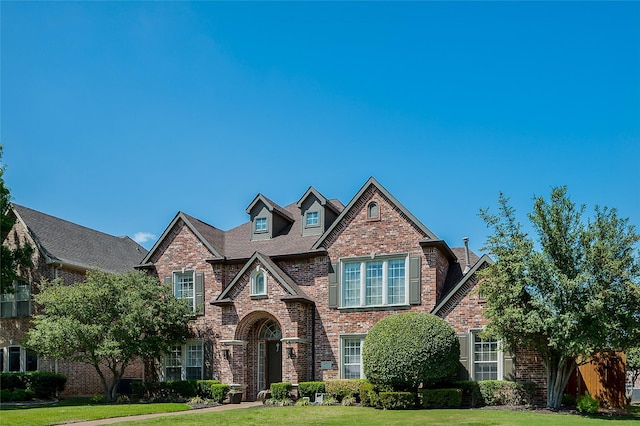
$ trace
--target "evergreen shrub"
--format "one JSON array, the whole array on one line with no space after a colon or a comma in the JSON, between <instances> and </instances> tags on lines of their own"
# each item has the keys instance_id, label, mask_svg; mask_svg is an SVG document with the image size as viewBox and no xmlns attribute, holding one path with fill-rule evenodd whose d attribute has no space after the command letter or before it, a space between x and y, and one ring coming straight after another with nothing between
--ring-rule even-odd
<instances>
[{"instance_id":1,"label":"evergreen shrub","mask_svg":"<svg viewBox=\"0 0 640 426\"><path fill-rule=\"evenodd\" d=\"M385 391L379 393L379 403L381 408L389 410L396 410L415 409L415 399L416 395L412 392L383 392Z\"/></svg>"},{"instance_id":2,"label":"evergreen shrub","mask_svg":"<svg viewBox=\"0 0 640 426\"><path fill-rule=\"evenodd\" d=\"M436 315L414 312L407 312L386 317L376 323L366 336L362 353L362 360L365 375L372 383L391 386L398 391L417 390L420 383L427 388L437 383L449 380L457 374L459 354L459 343L456 333L450 325Z\"/></svg>"},{"instance_id":3,"label":"evergreen shrub","mask_svg":"<svg viewBox=\"0 0 640 426\"><path fill-rule=\"evenodd\" d=\"M292 384L289 382L280 382L278 383L273 383L270 385L271 395L272 399L279 400L283 400L289 398L290 394L289 394L292 388Z\"/></svg>"},{"instance_id":4,"label":"evergreen shrub","mask_svg":"<svg viewBox=\"0 0 640 426\"><path fill-rule=\"evenodd\" d=\"M312 382L300 382L298 385L298 394L299 398L307 397L314 401L315 393L325 393L326 391L325 387L325 383L320 381L314 381Z\"/></svg>"},{"instance_id":5,"label":"evergreen shrub","mask_svg":"<svg viewBox=\"0 0 640 426\"><path fill-rule=\"evenodd\" d=\"M431 409L456 408L460 408L462 401L462 389L453 389L424 389L419 391L420 400L422 408Z\"/></svg>"}]
</instances>

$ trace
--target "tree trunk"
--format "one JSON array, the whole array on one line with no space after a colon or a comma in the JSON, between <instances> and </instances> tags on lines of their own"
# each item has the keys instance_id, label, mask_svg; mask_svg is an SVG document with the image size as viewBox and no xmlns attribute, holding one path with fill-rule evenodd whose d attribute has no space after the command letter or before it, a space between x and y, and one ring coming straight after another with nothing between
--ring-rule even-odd
<instances>
[{"instance_id":1,"label":"tree trunk","mask_svg":"<svg viewBox=\"0 0 640 426\"><path fill-rule=\"evenodd\" d=\"M554 354L546 358L544 362L547 378L547 407L553 409L559 409L561 406L563 393L570 377L576 367L576 362L572 359L568 359L562 355Z\"/></svg>"}]
</instances>

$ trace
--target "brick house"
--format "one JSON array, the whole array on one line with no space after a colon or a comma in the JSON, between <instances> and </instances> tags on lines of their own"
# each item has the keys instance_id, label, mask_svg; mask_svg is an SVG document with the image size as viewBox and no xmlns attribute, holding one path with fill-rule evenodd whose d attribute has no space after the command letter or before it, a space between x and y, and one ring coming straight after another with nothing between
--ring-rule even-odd
<instances>
[{"instance_id":1,"label":"brick house","mask_svg":"<svg viewBox=\"0 0 640 426\"><path fill-rule=\"evenodd\" d=\"M83 281L88 270L95 269L113 273L119 273L132 270L148 252L129 237L116 237L57 218L26 207L14 204L10 210L17 220L4 243L11 248L28 244L33 248L32 267L20 272L21 280L15 283L15 293L0 296L0 371L11 372L38 370L59 372L67 376L68 380L64 393L70 395L87 395L103 393L98 376L93 367L86 364L44 358L20 345L29 329L32 315L37 313L38 307L32 303L32 295L38 293L38 284L44 280L61 279L67 284ZM126 371L129 377L142 377L142 369L140 364Z\"/></svg>"},{"instance_id":2,"label":"brick house","mask_svg":"<svg viewBox=\"0 0 640 426\"><path fill-rule=\"evenodd\" d=\"M544 389L544 368L534 354L522 352L515 357L501 349L499 342L483 339L477 334L487 323L483 315L484 303L474 289L478 281L476 272L492 261L486 256L479 256L469 250L465 240L464 247L452 248L423 224L377 181L371 177L346 206L337 200L327 198L311 186L296 203L283 207L259 193L246 209L250 221L228 231L223 231L182 212L178 213L138 267L171 284L177 297L185 299L192 305L196 315L193 324L194 338L165 355L159 374L165 379L215 378L245 389L245 399L254 400L259 391L273 383L363 377L361 351L364 338L374 324L387 315L410 311L433 313L448 321L458 334L461 343L460 378L534 380Z\"/></svg>"}]
</instances>

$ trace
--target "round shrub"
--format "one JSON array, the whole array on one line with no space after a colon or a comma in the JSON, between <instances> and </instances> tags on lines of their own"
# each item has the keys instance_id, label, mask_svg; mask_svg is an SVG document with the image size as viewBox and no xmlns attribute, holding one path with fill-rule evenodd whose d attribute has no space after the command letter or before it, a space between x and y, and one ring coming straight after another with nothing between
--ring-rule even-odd
<instances>
[{"instance_id":1,"label":"round shrub","mask_svg":"<svg viewBox=\"0 0 640 426\"><path fill-rule=\"evenodd\" d=\"M442 319L431 314L408 312L386 317L375 324L365 338L362 355L364 374L371 383L390 386L397 391L415 391L421 383L426 387L453 377L457 373L459 354L459 341L453 328Z\"/></svg>"}]
</instances>

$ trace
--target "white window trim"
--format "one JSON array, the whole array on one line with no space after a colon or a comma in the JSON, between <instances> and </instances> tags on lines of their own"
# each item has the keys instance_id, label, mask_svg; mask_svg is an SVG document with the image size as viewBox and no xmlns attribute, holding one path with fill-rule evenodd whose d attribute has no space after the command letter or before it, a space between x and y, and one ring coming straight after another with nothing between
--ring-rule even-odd
<instances>
[{"instance_id":1,"label":"white window trim","mask_svg":"<svg viewBox=\"0 0 640 426\"><path fill-rule=\"evenodd\" d=\"M469 351L468 355L469 365L469 375L471 380L476 380L475 375L476 371L475 350L475 336L479 333L483 332L485 329L473 329L469 331L469 342L468 347ZM504 373L503 369L504 365L504 353L502 349L502 342L497 339L497 380L504 380Z\"/></svg>"},{"instance_id":2,"label":"white window trim","mask_svg":"<svg viewBox=\"0 0 640 426\"><path fill-rule=\"evenodd\" d=\"M339 360L340 378L344 379L346 375L345 372L345 365L344 361L345 353L345 340L349 340L360 339L360 377L361 379L365 378L362 359L362 351L366 334L341 334L339 338Z\"/></svg>"},{"instance_id":3,"label":"white window trim","mask_svg":"<svg viewBox=\"0 0 640 426\"><path fill-rule=\"evenodd\" d=\"M250 279L250 296L262 296L267 295L267 286L268 284L266 271L258 267L252 273ZM262 275L264 280L263 285L264 288L262 292L256 292L256 280L259 275Z\"/></svg>"},{"instance_id":4,"label":"white window trim","mask_svg":"<svg viewBox=\"0 0 640 426\"><path fill-rule=\"evenodd\" d=\"M177 286L178 282L177 280L179 275L185 275L192 274L193 291L191 297L192 301L192 305L191 307L194 312L196 311L196 270L187 270L183 269L183 270L172 271L172 278L173 294L177 299ZM179 300L184 300L184 298L179 298Z\"/></svg>"},{"instance_id":5,"label":"white window trim","mask_svg":"<svg viewBox=\"0 0 640 426\"><path fill-rule=\"evenodd\" d=\"M340 283L339 292L340 304L339 308L349 309L356 308L374 308L394 306L408 306L409 294L409 278L410 258L408 254L392 255L384 255L376 256L373 254L369 257L361 257L340 259L340 272L339 277ZM378 261L383 262L383 276L382 280L383 284L382 293L382 304L366 304L366 263L374 261ZM404 280L404 301L399 303L392 304L388 303L388 263L393 260L404 260L405 263L404 268L405 273ZM344 274L345 264L360 263L360 303L353 305L345 305L345 300L344 293L345 289L344 282Z\"/></svg>"},{"instance_id":6,"label":"white window trim","mask_svg":"<svg viewBox=\"0 0 640 426\"><path fill-rule=\"evenodd\" d=\"M185 343L181 345L173 345L181 347L181 358L180 362L181 374L181 380L186 380L187 374L187 368L192 366L187 366L187 359L188 347L191 345L200 345L202 353L202 358L200 361L201 365L200 366L200 380L202 380L204 376L204 341L201 339L194 340L189 340ZM166 369L167 367L167 355L170 354L165 354L162 359L162 371L161 375L162 381L167 381Z\"/></svg>"},{"instance_id":7,"label":"white window trim","mask_svg":"<svg viewBox=\"0 0 640 426\"><path fill-rule=\"evenodd\" d=\"M27 362L27 348L17 345L9 345L11 346L2 347L2 355L2 364L3 370L0 372L26 372ZM9 371L9 348L17 348L21 349L20 350L19 370L15 371ZM36 370L40 369L40 356L36 353Z\"/></svg>"}]
</instances>

